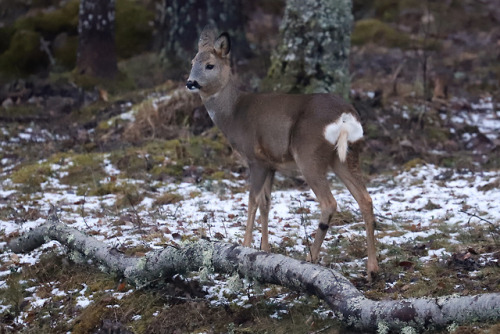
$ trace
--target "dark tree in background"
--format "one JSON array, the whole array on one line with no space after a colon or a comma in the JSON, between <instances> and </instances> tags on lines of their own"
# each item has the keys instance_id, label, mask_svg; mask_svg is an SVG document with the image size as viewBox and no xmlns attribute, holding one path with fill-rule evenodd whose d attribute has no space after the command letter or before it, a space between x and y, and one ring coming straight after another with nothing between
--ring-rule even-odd
<instances>
[{"instance_id":1,"label":"dark tree in background","mask_svg":"<svg viewBox=\"0 0 500 334\"><path fill-rule=\"evenodd\" d=\"M353 23L351 0L288 0L286 4L285 13L280 29L281 41L272 56L268 77L263 82L263 89L298 93L336 92L344 97L348 96L350 85L348 64L351 28Z\"/></svg>"},{"instance_id":2,"label":"dark tree in background","mask_svg":"<svg viewBox=\"0 0 500 334\"><path fill-rule=\"evenodd\" d=\"M220 32L227 31L231 36L234 51L237 57L249 52L249 48L245 37L244 28L244 19L241 0L164 0L161 7L160 22L160 30L162 31L161 42L161 47L165 54L167 59L175 65L175 62L182 67L188 68L197 48L198 39L201 31L206 24L212 24L219 28Z\"/></svg>"},{"instance_id":3,"label":"dark tree in background","mask_svg":"<svg viewBox=\"0 0 500 334\"><path fill-rule=\"evenodd\" d=\"M79 23L78 27L79 39L77 61L77 68L79 73L92 76L106 78L113 78L117 72L117 61L115 43L115 0L104 1L100 0L81 0L79 11Z\"/></svg>"}]
</instances>

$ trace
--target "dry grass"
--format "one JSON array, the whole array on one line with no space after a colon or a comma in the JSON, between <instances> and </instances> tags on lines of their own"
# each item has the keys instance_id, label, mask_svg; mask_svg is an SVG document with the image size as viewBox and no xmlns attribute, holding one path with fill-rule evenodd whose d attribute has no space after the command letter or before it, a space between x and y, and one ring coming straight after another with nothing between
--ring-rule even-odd
<instances>
[{"instance_id":1,"label":"dry grass","mask_svg":"<svg viewBox=\"0 0 500 334\"><path fill-rule=\"evenodd\" d=\"M137 143L147 139L153 139L157 138L166 139L170 139L177 138L186 134L186 126L189 125L189 121L192 116L194 110L202 106L201 100L198 95L190 93L184 88L177 88L171 94L169 99L166 98L162 100L156 99L149 99L140 104L138 108L135 121L130 124L125 130L123 136L125 140L133 143Z\"/></svg>"}]
</instances>

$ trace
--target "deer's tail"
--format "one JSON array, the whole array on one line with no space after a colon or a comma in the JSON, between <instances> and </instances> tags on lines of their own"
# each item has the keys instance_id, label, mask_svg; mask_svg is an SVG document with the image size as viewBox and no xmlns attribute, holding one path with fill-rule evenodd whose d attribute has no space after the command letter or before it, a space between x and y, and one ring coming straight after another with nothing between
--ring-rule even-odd
<instances>
[{"instance_id":1,"label":"deer's tail","mask_svg":"<svg viewBox=\"0 0 500 334\"><path fill-rule=\"evenodd\" d=\"M338 139L336 145L337 153L341 162L345 162L347 156L348 146L348 133L346 129L342 128L340 131Z\"/></svg>"},{"instance_id":2,"label":"deer's tail","mask_svg":"<svg viewBox=\"0 0 500 334\"><path fill-rule=\"evenodd\" d=\"M363 137L363 130L359 121L350 113L343 113L337 120L337 121L329 124L325 127L324 134L325 139L333 145L335 145L340 161L345 163L347 155L349 142L355 142Z\"/></svg>"}]
</instances>

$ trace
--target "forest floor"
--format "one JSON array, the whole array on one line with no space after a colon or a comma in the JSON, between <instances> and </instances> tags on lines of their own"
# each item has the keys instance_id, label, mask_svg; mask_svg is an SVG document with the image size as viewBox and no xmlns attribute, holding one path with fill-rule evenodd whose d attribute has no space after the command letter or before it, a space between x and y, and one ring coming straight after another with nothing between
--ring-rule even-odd
<instances>
[{"instance_id":1,"label":"forest floor","mask_svg":"<svg viewBox=\"0 0 500 334\"><path fill-rule=\"evenodd\" d=\"M184 90L182 82L165 81L169 77L159 54L147 52L119 62L120 70L137 88L101 87L84 90L76 85L72 73L53 69L42 75L2 82L0 101L0 333L348 333L322 300L279 287L211 273L208 279L197 273L156 281L142 288L133 287L52 241L28 254L14 254L6 247L9 240L44 222L54 206L62 222L81 230L131 256L141 256L153 249L179 245L202 237L240 244L247 215L247 169L209 120L198 99ZM500 7L492 1L388 1L354 1L356 24L353 31L351 57L352 89L350 98L363 120L365 147L361 160L378 222L376 231L380 274L372 284L365 277L366 248L364 227L357 204L333 174L328 177L340 210L324 244L320 264L340 271L371 299L384 299L500 292L500 96L499 83ZM276 176L270 216L271 251L304 260L317 225L318 203L300 176ZM268 48L252 59L234 63L248 89L257 91L259 79L266 75L271 49L270 36L278 36L279 12L254 11L249 17L255 51ZM500 323L459 326L452 324L441 333L500 333ZM260 237L258 221L253 246L259 248Z\"/></svg>"},{"instance_id":2,"label":"forest floor","mask_svg":"<svg viewBox=\"0 0 500 334\"><path fill-rule=\"evenodd\" d=\"M1 126L3 156L0 175L0 289L2 328L8 332L39 333L100 333L114 328L122 333L184 333L345 332L325 304L316 298L275 286L261 286L257 283L214 274L206 282L196 274L155 282L150 286L138 289L102 272L92 264L67 251L54 241L28 254L13 254L6 246L7 241L44 222L50 207L55 206L62 221L85 232L131 256L141 256L149 250L175 245L204 237L235 243L241 242L246 219L247 205L246 170L215 129L209 129L200 136L189 136L169 140L152 138L135 145L102 144L102 149L82 152L74 145L74 137L36 123L27 124L11 122ZM320 264L339 270L370 298L383 299L461 294L468 295L500 290L500 178L498 166L486 166L471 159L446 167L446 151L433 154L442 166L417 158L398 166L389 166L370 175L367 181L378 221L376 233L381 271L377 280L370 284L365 279L366 248L364 227L356 202L334 175L330 175L333 193L339 204L339 214L325 241ZM272 251L304 260L316 228L319 210L313 194L299 176L290 178L278 175L272 198L270 228ZM470 103L468 112L441 113L439 117L453 126L447 128L466 144L474 137L483 136L493 143L499 140L500 104L490 99ZM120 111L96 124L94 132L104 136L135 123L144 105L143 100L135 104L120 101ZM457 328L458 333L494 333L499 325L474 324ZM163 94L150 94L147 104L158 105L181 93L175 89ZM409 108L391 104L392 113L406 119ZM396 129L403 123L389 123L386 118L378 120ZM256 230L253 247L259 248L260 236Z\"/></svg>"}]
</instances>

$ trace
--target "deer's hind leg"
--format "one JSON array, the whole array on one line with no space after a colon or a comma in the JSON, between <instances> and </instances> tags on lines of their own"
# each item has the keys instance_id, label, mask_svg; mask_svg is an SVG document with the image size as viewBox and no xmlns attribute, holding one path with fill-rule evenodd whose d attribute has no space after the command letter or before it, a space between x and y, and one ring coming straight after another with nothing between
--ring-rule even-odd
<instances>
[{"instance_id":1,"label":"deer's hind leg","mask_svg":"<svg viewBox=\"0 0 500 334\"><path fill-rule=\"evenodd\" d=\"M314 150L306 154L300 155L301 159L296 159L297 164L307 183L309 185L316 196L320 206L321 213L318 226L313 244L310 248L310 252L307 258L308 261L315 262L319 261L319 254L324 240L333 217L337 211L337 203L331 192L329 183L326 176L328 165L328 160L324 157L313 156Z\"/></svg>"},{"instance_id":2,"label":"deer's hind leg","mask_svg":"<svg viewBox=\"0 0 500 334\"><path fill-rule=\"evenodd\" d=\"M359 155L357 147L353 147L353 149L348 153L346 162L342 163L337 159L333 160L332 167L334 172L338 176L348 189L359 205L365 224L367 239L367 254L368 258L367 263L367 268L368 278L370 279L372 275L378 272L379 268L377 258L374 232L375 226L375 219L373 211L373 206L371 197L368 192L365 185L359 163Z\"/></svg>"}]
</instances>

